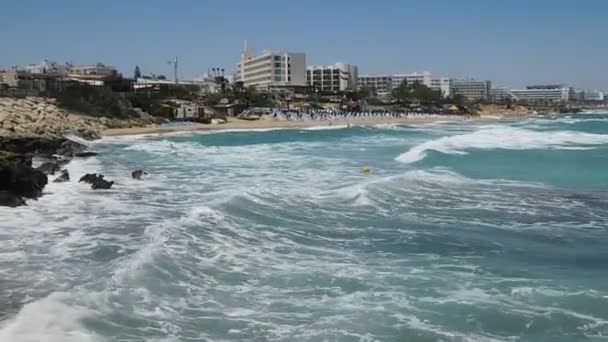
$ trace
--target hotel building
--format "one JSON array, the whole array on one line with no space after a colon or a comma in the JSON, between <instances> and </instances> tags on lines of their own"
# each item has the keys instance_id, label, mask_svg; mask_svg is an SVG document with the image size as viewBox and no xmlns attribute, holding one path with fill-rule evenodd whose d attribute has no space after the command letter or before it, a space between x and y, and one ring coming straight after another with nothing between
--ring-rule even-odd
<instances>
[{"instance_id":1,"label":"hotel building","mask_svg":"<svg viewBox=\"0 0 608 342\"><path fill-rule=\"evenodd\" d=\"M440 78L431 79L431 83L430 88L441 93L442 97L446 98L450 96L451 81L449 78L444 77Z\"/></svg>"},{"instance_id":2,"label":"hotel building","mask_svg":"<svg viewBox=\"0 0 608 342\"><path fill-rule=\"evenodd\" d=\"M321 92L330 92L334 93L349 90L357 90L358 78L358 67L355 65L340 63L335 63L337 64L326 66L307 66L307 85Z\"/></svg>"},{"instance_id":3,"label":"hotel building","mask_svg":"<svg viewBox=\"0 0 608 342\"><path fill-rule=\"evenodd\" d=\"M392 81L392 88L395 89L404 81L406 81L408 85L413 85L416 81L428 87L432 87L432 80L430 72L423 72L421 73L401 74L391 75Z\"/></svg>"},{"instance_id":4,"label":"hotel building","mask_svg":"<svg viewBox=\"0 0 608 342\"><path fill-rule=\"evenodd\" d=\"M261 89L268 89L272 87L304 87L307 85L306 62L305 54L292 52L266 50L260 55L256 55L250 50L245 49L241 54L241 60L237 65L234 77L234 82L242 81L245 87L254 86Z\"/></svg>"},{"instance_id":5,"label":"hotel building","mask_svg":"<svg viewBox=\"0 0 608 342\"><path fill-rule=\"evenodd\" d=\"M573 88L563 85L538 85L536 86L527 86L526 89L512 89L511 93L515 99L520 101L537 102L567 102L575 98L575 92Z\"/></svg>"},{"instance_id":6,"label":"hotel building","mask_svg":"<svg viewBox=\"0 0 608 342\"><path fill-rule=\"evenodd\" d=\"M358 77L358 85L359 89L369 89L373 93L379 96L388 96L392 93L393 87L392 76L386 75L363 75Z\"/></svg>"},{"instance_id":7,"label":"hotel building","mask_svg":"<svg viewBox=\"0 0 608 342\"><path fill-rule=\"evenodd\" d=\"M490 96L491 86L491 81L472 80L452 80L451 84L451 88L450 92L452 96L460 95L465 97L467 100L471 101L488 100Z\"/></svg>"}]
</instances>

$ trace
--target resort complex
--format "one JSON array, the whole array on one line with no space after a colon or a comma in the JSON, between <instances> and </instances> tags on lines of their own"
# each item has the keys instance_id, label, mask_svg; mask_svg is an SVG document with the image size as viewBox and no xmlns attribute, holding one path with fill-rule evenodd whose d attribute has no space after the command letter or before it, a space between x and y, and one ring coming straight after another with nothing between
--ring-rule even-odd
<instances>
[{"instance_id":1,"label":"resort complex","mask_svg":"<svg viewBox=\"0 0 608 342\"><path fill-rule=\"evenodd\" d=\"M119 72L117 68L101 63L85 64L61 63L45 60L37 64L8 67L0 70L0 95L64 97L76 87L92 87L93 92L106 91L129 101L145 112L169 119L207 121L212 117L238 116L252 118L279 108L299 111L313 109L349 112L365 112L378 110L389 113L407 113L411 112L440 113L451 108L453 113L472 113L471 107L491 103L561 108L601 105L607 100L602 91L578 89L568 84L529 85L523 88L496 87L493 81L468 78L455 78L443 75L435 75L428 71L404 73L366 74L357 64L339 62L315 65L308 64L306 52L267 49L258 54L245 44L233 69L212 66L203 76L189 79L179 75L179 61L177 57L169 61L174 75L170 77L134 66L133 75Z\"/></svg>"}]
</instances>

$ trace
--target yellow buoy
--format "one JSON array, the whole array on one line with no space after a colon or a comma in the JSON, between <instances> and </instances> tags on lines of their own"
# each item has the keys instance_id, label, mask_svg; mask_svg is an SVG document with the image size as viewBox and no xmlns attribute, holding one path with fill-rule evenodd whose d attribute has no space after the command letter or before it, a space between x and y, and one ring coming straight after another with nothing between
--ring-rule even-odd
<instances>
[{"instance_id":1,"label":"yellow buoy","mask_svg":"<svg viewBox=\"0 0 608 342\"><path fill-rule=\"evenodd\" d=\"M371 171L369 167L365 166L364 168L363 166L362 172L366 174L370 173L370 171Z\"/></svg>"}]
</instances>

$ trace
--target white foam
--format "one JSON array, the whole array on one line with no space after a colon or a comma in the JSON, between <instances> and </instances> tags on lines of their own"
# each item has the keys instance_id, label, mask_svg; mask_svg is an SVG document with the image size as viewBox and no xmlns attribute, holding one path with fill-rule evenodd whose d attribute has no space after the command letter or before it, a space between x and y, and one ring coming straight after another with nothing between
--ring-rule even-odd
<instances>
[{"instance_id":1,"label":"white foam","mask_svg":"<svg viewBox=\"0 0 608 342\"><path fill-rule=\"evenodd\" d=\"M347 128L350 126L346 125L332 125L330 126L316 126L301 128L304 130L310 130L314 131L319 130L335 130Z\"/></svg>"},{"instance_id":2,"label":"white foam","mask_svg":"<svg viewBox=\"0 0 608 342\"><path fill-rule=\"evenodd\" d=\"M80 321L93 313L83 307L79 307L66 304L64 301L68 298L68 294L56 293L45 298L25 305L14 319L0 327L0 341L13 342L37 342L41 341L50 342L91 342L100 341L100 339L83 327Z\"/></svg>"},{"instance_id":3,"label":"white foam","mask_svg":"<svg viewBox=\"0 0 608 342\"><path fill-rule=\"evenodd\" d=\"M175 143L168 140L158 140L156 141L145 141L137 142L134 144L125 148L126 150L135 151L147 152L153 154L164 154L162 155L181 153L196 153L202 150L204 148L201 146L197 146L196 144L186 143Z\"/></svg>"},{"instance_id":4,"label":"white foam","mask_svg":"<svg viewBox=\"0 0 608 342\"><path fill-rule=\"evenodd\" d=\"M608 118L588 117L581 115L576 116L554 117L544 117L532 118L522 122L523 123L528 123L545 124L543 125L552 124L574 124L581 123L604 122L608 122ZM529 125L526 127L530 127Z\"/></svg>"},{"instance_id":5,"label":"white foam","mask_svg":"<svg viewBox=\"0 0 608 342\"><path fill-rule=\"evenodd\" d=\"M271 127L269 128L243 128L225 129L221 129L205 131L197 131L196 134L213 134L228 133L251 132L267 132L281 130L293 129L297 129L297 127Z\"/></svg>"},{"instance_id":6,"label":"white foam","mask_svg":"<svg viewBox=\"0 0 608 342\"><path fill-rule=\"evenodd\" d=\"M481 129L471 133L444 137L426 142L416 146L396 158L396 160L405 163L413 163L425 159L428 150L438 151L447 154L459 155L467 154L466 149L481 149L485 150L498 149L524 150L529 149L544 149L548 148L559 149L578 147L588 147L592 145L608 144L608 135L587 133L571 131L536 131L512 127L502 127L498 128Z\"/></svg>"},{"instance_id":7,"label":"white foam","mask_svg":"<svg viewBox=\"0 0 608 342\"><path fill-rule=\"evenodd\" d=\"M91 142L84 139L73 134L66 134L65 133L64 138L76 143L88 146L90 143Z\"/></svg>"}]
</instances>

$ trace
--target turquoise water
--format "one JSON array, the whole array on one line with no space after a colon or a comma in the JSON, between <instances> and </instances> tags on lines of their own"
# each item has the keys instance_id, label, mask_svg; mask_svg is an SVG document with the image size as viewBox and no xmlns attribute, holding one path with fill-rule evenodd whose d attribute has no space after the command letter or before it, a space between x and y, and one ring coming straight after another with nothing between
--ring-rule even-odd
<instances>
[{"instance_id":1,"label":"turquoise water","mask_svg":"<svg viewBox=\"0 0 608 342\"><path fill-rule=\"evenodd\" d=\"M101 172L118 184L110 191L94 192L81 183L49 184L44 197L25 208L0 210L0 341L540 341L605 341L608 333L608 113L492 121L332 129L278 130L104 139L92 147L103 154L68 164L73 179L87 172ZM143 168L151 174L144 182L130 180L130 171ZM372 169L367 176L360 171L366 165Z\"/></svg>"}]
</instances>

